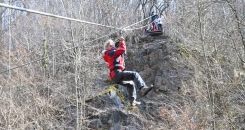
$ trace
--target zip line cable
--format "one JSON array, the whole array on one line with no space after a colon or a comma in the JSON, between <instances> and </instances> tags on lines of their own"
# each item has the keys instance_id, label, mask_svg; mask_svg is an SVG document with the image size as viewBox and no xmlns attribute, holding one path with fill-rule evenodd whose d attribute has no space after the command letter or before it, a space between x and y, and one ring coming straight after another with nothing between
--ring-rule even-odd
<instances>
[{"instance_id":1,"label":"zip line cable","mask_svg":"<svg viewBox=\"0 0 245 130\"><path fill-rule=\"evenodd\" d=\"M126 29L137 24L146 20L150 18L151 16L148 17L140 21L128 26L123 29L128 30L132 30L130 29Z\"/></svg>"},{"instance_id":2,"label":"zip line cable","mask_svg":"<svg viewBox=\"0 0 245 130\"><path fill-rule=\"evenodd\" d=\"M83 23L95 25L105 27L112 28L116 29L121 30L121 28L114 27L112 26L104 25L96 23L94 23L90 22L77 19L66 17L52 14L38 11L29 9L22 8L14 6L13 6L6 4L0 3L0 6L13 9L24 11L33 13L38 14L39 14L43 15L57 18L64 19L72 21L80 22Z\"/></svg>"},{"instance_id":3,"label":"zip line cable","mask_svg":"<svg viewBox=\"0 0 245 130\"><path fill-rule=\"evenodd\" d=\"M72 18L65 17L61 16L48 13L46 13L42 12L29 9L21 8L5 4L1 3L0 2L0 6L8 8L15 9L23 11L31 12L32 13L39 14L52 17L64 19L72 21L75 21L83 23L91 24L105 27L117 29L122 31L125 30L135 30L133 29L126 29L128 28L139 23L144 21L150 18L151 17L148 17L140 21L130 25L123 28L119 28L105 25L94 23L86 21L84 21ZM31 61L27 63L23 64L19 66L14 67L10 69L2 71L0 73L3 73L14 69L19 68L32 63L35 62L43 60L50 57L61 53L78 47L80 46L75 46L77 47L73 47L59 52L55 53L50 56L48 56ZM113 34L117 32L118 31L111 33L95 39L84 43L85 46L88 43L90 43L97 40Z\"/></svg>"},{"instance_id":4,"label":"zip line cable","mask_svg":"<svg viewBox=\"0 0 245 130\"><path fill-rule=\"evenodd\" d=\"M24 66L32 63L35 62L43 60L47 58L51 58L50 57L61 53L67 51L71 50L75 48L80 47L78 46L70 48L69 48L65 50L55 53L50 56L48 56L34 60L27 63L23 64L19 66L14 67L10 69L2 71L0 73L2 73L12 70L23 67ZM86 42L85 45L88 43L91 43L92 42L100 39L113 34L117 32L116 30L115 32L111 33L95 39L91 41ZM132 25L128 26L129 27ZM129 29L132 30L134 29ZM139 29L138 27L137 29Z\"/></svg>"},{"instance_id":5,"label":"zip line cable","mask_svg":"<svg viewBox=\"0 0 245 130\"><path fill-rule=\"evenodd\" d=\"M125 30L133 30L131 29L126 29L128 28L146 20L147 18L148 20L151 16L144 19L140 21L128 26L123 28L119 28L107 25L100 24L86 21L72 18L61 16L53 14L43 12L29 9L22 8L14 6L13 6L6 4L0 3L0 6L13 9L24 11L36 14L40 14L41 15L53 17L58 18L65 19L67 20L79 22L89 24L100 26L105 27L112 28L120 30L124 29Z\"/></svg>"},{"instance_id":6,"label":"zip line cable","mask_svg":"<svg viewBox=\"0 0 245 130\"><path fill-rule=\"evenodd\" d=\"M124 29L126 30L130 30L131 31L144 28L145 27L146 27L154 22L154 21L151 22L143 26L137 28L129 29Z\"/></svg>"}]
</instances>

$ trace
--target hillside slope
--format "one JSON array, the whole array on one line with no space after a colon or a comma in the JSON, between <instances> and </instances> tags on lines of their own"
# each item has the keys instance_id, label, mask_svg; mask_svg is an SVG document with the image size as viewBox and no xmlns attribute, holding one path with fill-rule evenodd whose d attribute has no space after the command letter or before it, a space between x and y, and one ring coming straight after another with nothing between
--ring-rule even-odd
<instances>
[{"instance_id":1,"label":"hillside slope","mask_svg":"<svg viewBox=\"0 0 245 130\"><path fill-rule=\"evenodd\" d=\"M99 129L105 129L109 128L114 129L126 129L130 130L135 129L166 129L175 127L179 128L183 127L184 123L174 121L176 117L171 116L179 116L178 112L182 113L185 102L183 99L183 91L190 91L191 86L184 86L194 79L195 70L189 64L181 55L181 48L176 43L170 42L168 38L164 37L156 37L154 38L148 37L143 39L137 44L128 44L128 50L126 58L126 69L138 71L148 85L154 84L155 89L146 96L142 97L138 93L138 100L143 103L136 108L131 108L127 105L127 101L122 101L122 96L116 96L112 94L107 94L94 98L92 101L88 102L89 106L87 110L89 117L87 120L87 126L91 128ZM118 88L125 99L127 94L125 88L120 85ZM106 80L107 77L103 79Z\"/></svg>"},{"instance_id":2,"label":"hillside slope","mask_svg":"<svg viewBox=\"0 0 245 130\"><path fill-rule=\"evenodd\" d=\"M243 115L238 110L231 107L231 105L239 105L239 108L244 108L244 96L240 91L240 100L228 103L224 100L228 100L227 95L231 94L226 91L238 91L230 88L227 88L226 83L218 83L215 81L210 81L208 76L204 58L198 50L187 48L182 44L173 42L170 38L162 36L158 37L149 37L141 38L139 43L132 44L128 43L128 50L126 58L126 69L139 72L148 85L153 84L156 88L147 95L148 96L142 97L139 92L137 100L143 103L134 108L129 107L127 101L127 94L126 89L122 86L115 86L119 90L96 97L88 103L87 112L89 118L87 120L89 128L100 129L121 129L125 130L148 129L162 130L167 129L211 129L214 124L216 128L224 129L235 128L244 128L243 124L244 120ZM231 61L224 59L222 63L225 64L225 75L234 79L233 66L229 65ZM230 119L235 119L237 124L231 126L227 120L226 115L231 115ZM239 118L234 118L230 111L231 109L237 114ZM237 84L240 90L244 90L244 88L238 84ZM207 59L211 62L215 62L210 58ZM105 76L103 80L107 80Z\"/></svg>"},{"instance_id":3,"label":"hillside slope","mask_svg":"<svg viewBox=\"0 0 245 130\"><path fill-rule=\"evenodd\" d=\"M93 84L92 88L89 89L88 95L80 95L86 98L85 103L81 102L82 111L80 112L74 103L63 108L62 113L69 116L62 117L66 122L66 128L77 128L76 116L80 114L86 118L82 118L83 126L79 126L84 129L137 130L143 130L152 129L156 130L175 129L210 129L214 128L225 129L235 128L240 129L245 127L244 112L245 108L244 95L244 88L242 82L244 79L241 74L238 80L233 70L237 69L232 64L231 60L224 56L220 56L220 62L209 56L205 58L199 50L186 46L182 43L176 43L168 37L162 36L157 37L148 37L140 38L137 43L133 43L127 40L126 70L133 70L139 72L142 77L145 81L147 85L154 84L155 89L143 97L137 92L137 98L142 104L135 107L130 107L127 98L127 92L125 87L111 83L108 79L108 73L107 66L100 57L96 66L98 67L96 75L97 80ZM212 76L217 73L216 67L220 65L222 72L222 80L216 79ZM207 68L206 59L211 63ZM62 116L58 113L57 117Z\"/></svg>"}]
</instances>

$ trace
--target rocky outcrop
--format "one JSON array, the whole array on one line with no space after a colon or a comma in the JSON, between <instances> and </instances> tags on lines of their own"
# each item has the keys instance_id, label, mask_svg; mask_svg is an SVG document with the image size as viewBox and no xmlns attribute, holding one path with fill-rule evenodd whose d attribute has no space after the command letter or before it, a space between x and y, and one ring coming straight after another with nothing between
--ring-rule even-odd
<instances>
[{"instance_id":1,"label":"rocky outcrop","mask_svg":"<svg viewBox=\"0 0 245 130\"><path fill-rule=\"evenodd\" d=\"M164 118L163 109L167 111L172 111L173 108L168 105L169 104L174 103L180 107L180 104L184 104L181 100L181 89L183 81L187 81L194 77L194 69L187 65L185 59L181 58L180 48L178 44L171 42L167 37L161 36L159 37L149 37L141 39L140 43L129 44L126 59L126 70L133 70L139 72L142 77L148 85L153 84L155 89L143 98L138 92L138 98L137 100L143 103L134 108L129 107L127 100L123 101L121 96L112 92L109 93L100 97L97 97L93 100L88 103L90 107L87 108L87 111L93 111L89 108L96 108L103 111L92 114L88 120L87 127L95 129L109 129L114 130L121 129L125 130L148 129L167 129L171 125L175 125L170 123L166 124L167 120ZM123 86L119 86L118 89L124 95L123 99L127 99L127 92ZM157 125L160 128L156 128Z\"/></svg>"},{"instance_id":2,"label":"rocky outcrop","mask_svg":"<svg viewBox=\"0 0 245 130\"><path fill-rule=\"evenodd\" d=\"M216 115L221 118L223 111L220 109L211 108L216 111L210 110L210 105L215 105L226 108L226 107L223 103L226 97L225 94L230 91L229 88L224 88L223 82L210 78L210 74L216 74L216 69L214 68L218 65L212 57L208 56L204 57L198 50L191 48L187 48L181 43L173 42L170 38L162 36L157 37L148 37L139 39L139 43L132 43L127 45L126 66L126 70L138 71L148 86L149 85L154 84L154 90L148 93L146 96L142 97L138 91L137 100L141 102L141 104L134 108L129 107L127 100L127 93L124 87L122 86L117 87L117 92L111 92L99 97L89 103L88 112L95 108L101 112L91 113L93 118L88 118L87 122L89 122L86 127L96 129L123 130L143 130L152 129L156 130L171 129L200 129L207 128L203 125L203 121L209 120L210 116ZM221 60L223 65L224 74L228 77L227 83L236 78L241 78L241 74L234 70L234 68L228 59ZM222 89L215 90L217 86L223 87ZM220 128L227 128L224 126L220 126ZM211 101L210 101L212 94L214 94ZM207 61L208 60L209 65L207 68ZM210 91L215 92L216 93L210 93ZM241 125L242 120L239 121ZM119 91L122 95L118 94ZM227 91L223 89L228 89Z\"/></svg>"}]
</instances>

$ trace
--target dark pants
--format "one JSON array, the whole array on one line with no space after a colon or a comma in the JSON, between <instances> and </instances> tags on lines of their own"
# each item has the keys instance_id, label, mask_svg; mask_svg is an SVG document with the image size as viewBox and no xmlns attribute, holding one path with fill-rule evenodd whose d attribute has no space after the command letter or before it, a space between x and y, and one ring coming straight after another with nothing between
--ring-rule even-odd
<instances>
[{"instance_id":1,"label":"dark pants","mask_svg":"<svg viewBox=\"0 0 245 130\"><path fill-rule=\"evenodd\" d=\"M162 30L162 24L158 24L158 30Z\"/></svg>"},{"instance_id":2,"label":"dark pants","mask_svg":"<svg viewBox=\"0 0 245 130\"><path fill-rule=\"evenodd\" d=\"M112 79L112 81L121 85L127 87L128 95L129 95L129 99L131 102L136 99L137 95L136 97L136 88L139 89L143 87L146 87L146 85L142 78L141 77L137 72L131 71L127 71L115 70L116 74ZM129 81L133 81L134 82L129 82Z\"/></svg>"}]
</instances>

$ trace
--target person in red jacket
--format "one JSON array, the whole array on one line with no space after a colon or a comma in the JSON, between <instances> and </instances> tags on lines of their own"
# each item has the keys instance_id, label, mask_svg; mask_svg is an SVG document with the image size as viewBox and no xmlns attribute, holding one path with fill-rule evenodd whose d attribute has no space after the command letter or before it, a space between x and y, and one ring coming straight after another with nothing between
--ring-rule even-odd
<instances>
[{"instance_id":1,"label":"person in red jacket","mask_svg":"<svg viewBox=\"0 0 245 130\"><path fill-rule=\"evenodd\" d=\"M146 95L148 92L152 90L153 86L149 87L147 87L147 86L141 77L137 72L133 71L125 71L125 69L124 56L126 52L126 48L125 39L122 37L120 37L119 40L119 46L117 49L113 40L109 39L109 40L105 42L104 49L106 49L102 51L102 53L104 61L108 63L108 67L110 71L109 76L111 81L112 81L123 86L127 87L127 89L129 96L129 100L131 105L134 106L141 103L136 101L136 88L139 89L142 95ZM131 82L127 82L129 81L133 81L133 83Z\"/></svg>"}]
</instances>

